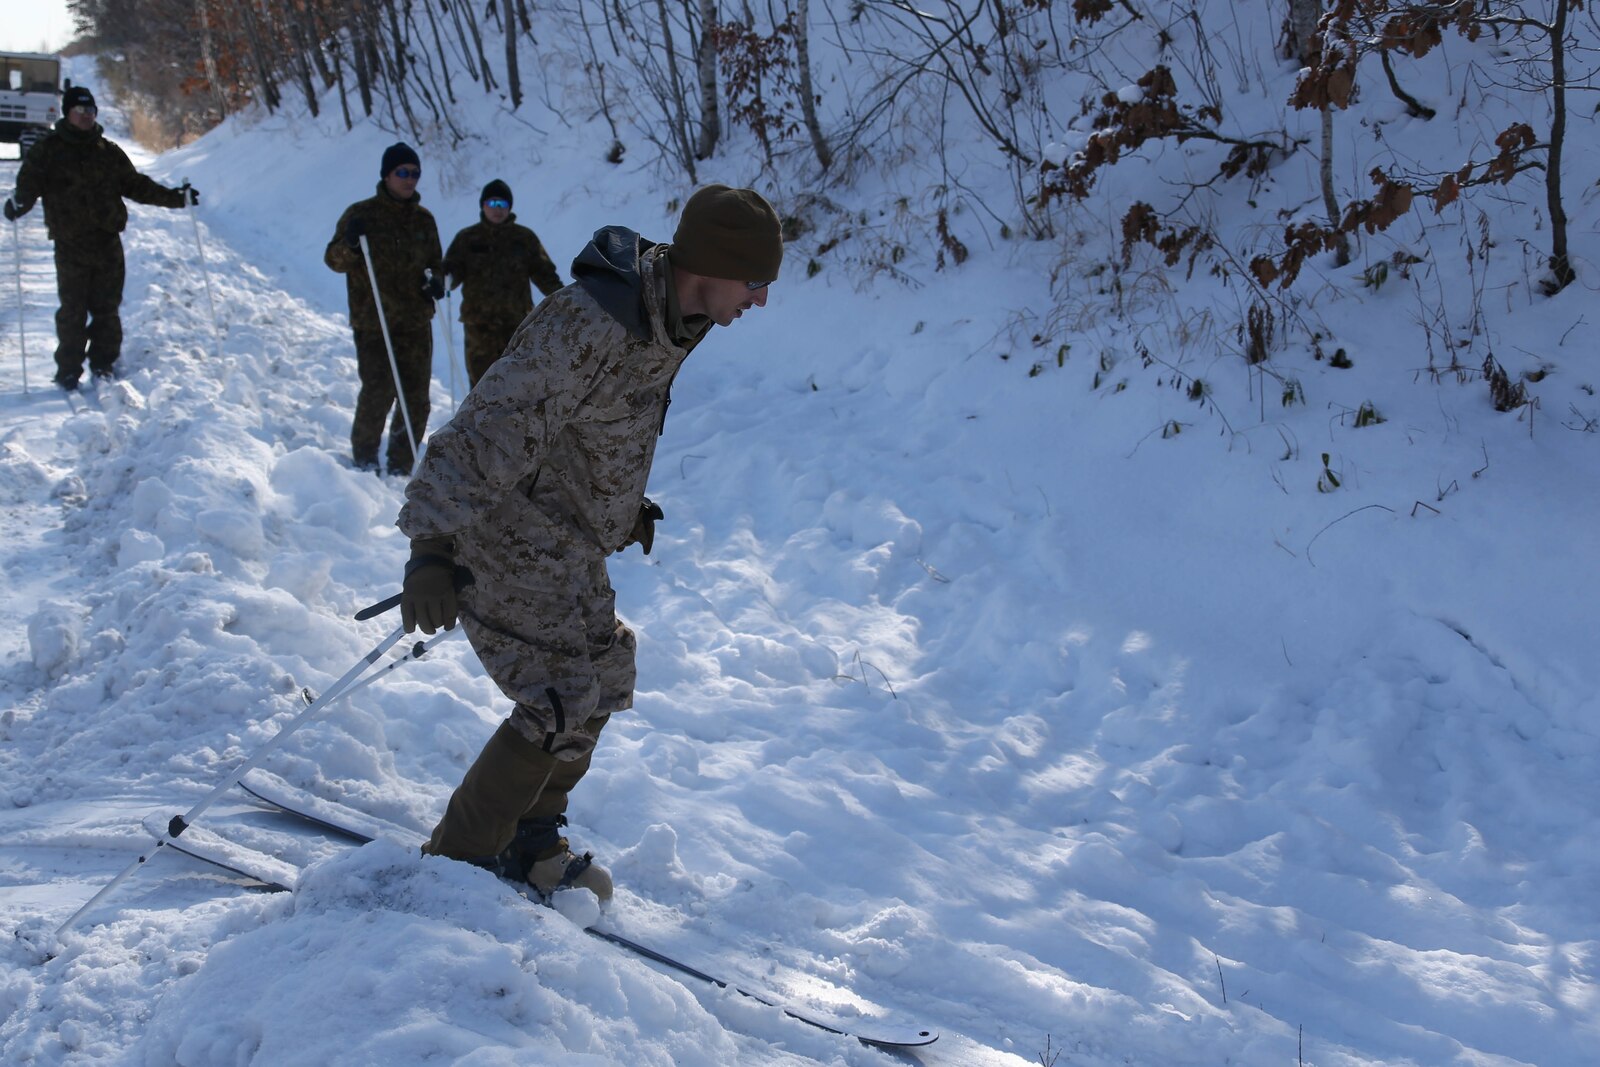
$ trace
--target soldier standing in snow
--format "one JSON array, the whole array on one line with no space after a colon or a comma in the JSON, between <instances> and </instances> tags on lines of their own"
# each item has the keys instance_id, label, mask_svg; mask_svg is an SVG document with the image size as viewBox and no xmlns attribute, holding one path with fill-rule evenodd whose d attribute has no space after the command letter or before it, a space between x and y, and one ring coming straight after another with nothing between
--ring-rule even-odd
<instances>
[{"instance_id":1,"label":"soldier standing in snow","mask_svg":"<svg viewBox=\"0 0 1600 1067\"><path fill-rule=\"evenodd\" d=\"M47 231L54 244L59 304L56 316L55 384L68 391L77 390L86 358L96 379L111 378L120 354L122 331L119 312L125 279L125 261L120 237L128 218L124 198L159 207L182 208L200 199L193 187L167 188L137 171L119 146L104 136L92 92L80 85L65 90L62 103L63 116L52 130L29 150L18 172L15 194L4 203L4 216L9 222L28 212L36 201L43 198Z\"/></svg>"},{"instance_id":2,"label":"soldier standing in snow","mask_svg":"<svg viewBox=\"0 0 1600 1067\"><path fill-rule=\"evenodd\" d=\"M496 179L485 185L480 196L480 222L460 231L451 242L443 263L452 287L462 287L460 319L464 327L466 364L470 385L475 386L491 364L500 357L513 333L533 307L529 283L536 285L544 297L552 295L563 286L555 266L534 231L515 223L512 192L506 182Z\"/></svg>"},{"instance_id":3,"label":"soldier standing in snow","mask_svg":"<svg viewBox=\"0 0 1600 1067\"><path fill-rule=\"evenodd\" d=\"M410 473L415 462L404 419L407 411L420 445L430 411L429 390L432 367L432 337L430 321L445 290L440 243L434 217L422 206L416 188L421 176L420 160L412 147L399 142L384 151L376 195L351 205L341 216L323 257L328 268L346 275L350 318L356 349L360 386L351 435L353 460L360 469L377 470L379 446L386 420L390 422L386 466L390 473ZM360 240L365 235L404 395L405 413L396 402L396 385Z\"/></svg>"},{"instance_id":4,"label":"soldier standing in snow","mask_svg":"<svg viewBox=\"0 0 1600 1067\"><path fill-rule=\"evenodd\" d=\"M637 542L648 555L661 510L643 495L676 372L713 325L727 326L752 306L764 306L782 257L781 229L773 208L757 192L712 184L689 198L671 245L656 244L621 226L601 229L572 265L575 282L541 303L431 445L407 492L397 525L412 540L401 602L406 630L452 628L459 616L487 672L515 705L456 789L425 851L478 864L547 893L570 884L609 898L612 878L587 855L575 857L561 833L570 792L587 771L598 736L612 713L633 706L636 638L617 618L605 557ZM476 580L457 591L457 568L468 570Z\"/></svg>"}]
</instances>

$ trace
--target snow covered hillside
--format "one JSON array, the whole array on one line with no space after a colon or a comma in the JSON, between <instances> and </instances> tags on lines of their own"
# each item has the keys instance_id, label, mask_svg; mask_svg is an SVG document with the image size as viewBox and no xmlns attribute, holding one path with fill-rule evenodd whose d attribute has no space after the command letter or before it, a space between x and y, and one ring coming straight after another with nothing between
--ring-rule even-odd
<instances>
[{"instance_id":1,"label":"snow covered hillside","mask_svg":"<svg viewBox=\"0 0 1600 1067\"><path fill-rule=\"evenodd\" d=\"M30 392L23 392L18 305L0 301L0 897L0 1061L36 1064L639 1064L1218 1065L1576 1065L1593 1062L1600 1033L1600 664L1592 653L1598 409L1584 335L1600 309L1586 286L1495 313L1507 346L1551 356L1537 412L1495 414L1483 387L1425 373L1413 289L1343 282L1318 310L1355 366L1285 355L1307 402L1288 406L1233 358L1183 349L1177 320L1149 363L1090 328L1039 350L1016 338L1017 311L1051 306L1056 246L997 241L956 270L909 262L910 286L789 260L767 307L712 335L680 375L651 485L666 514L650 558L632 550L612 564L620 611L641 635L638 708L614 719L572 807L574 842L609 863L619 890L600 924L849 1025L912 1023L940 1031L937 1044L898 1057L805 1025L764 1004L651 967L478 871L384 840L357 849L231 793L198 828L283 861L295 892L256 892L165 849L56 943L55 929L184 812L399 623L350 616L397 588L406 546L393 525L404 485L350 469L347 437L356 388L340 279L320 263L339 210L372 191L385 131L248 116L142 166L163 181L193 180L224 336L217 348L189 217L132 206L122 379L71 402L49 387L54 273L39 211L18 227ZM457 637L297 733L267 767L288 782L423 834L508 706ZM445 237L474 220L477 188L498 175L563 270L594 227L616 221L665 240L684 190L595 158L593 129L557 128L536 141L485 102L479 128L500 131L439 161L425 148L422 192ZM1200 404L1168 383L1180 352L1210 385ZM436 348L435 419L452 407L442 336ZM1433 284L1466 285L1468 266L1440 255ZM1573 219L1590 257L1597 214L1586 203ZM102 121L125 146L123 119L102 95ZM1357 428L1355 411L1369 400L1384 420ZM734 164L704 180L757 181ZM1087 266L1072 299L1095 298Z\"/></svg>"}]
</instances>

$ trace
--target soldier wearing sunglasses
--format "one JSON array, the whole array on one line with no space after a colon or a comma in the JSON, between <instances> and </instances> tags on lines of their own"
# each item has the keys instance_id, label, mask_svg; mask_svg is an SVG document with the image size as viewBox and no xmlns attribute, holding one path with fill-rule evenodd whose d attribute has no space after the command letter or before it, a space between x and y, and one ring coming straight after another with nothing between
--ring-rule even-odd
<instances>
[{"instance_id":1,"label":"soldier wearing sunglasses","mask_svg":"<svg viewBox=\"0 0 1600 1067\"><path fill-rule=\"evenodd\" d=\"M420 445L430 412L429 387L432 371L432 329L435 302L445 294L440 242L434 216L421 206L417 186L422 174L419 157L410 146L399 142L384 151L376 195L351 205L341 216L324 254L327 267L346 276L350 321L354 337L360 386L351 435L353 461L358 468L376 471L385 422L389 422L386 456L388 473L410 474L414 460L400 403L405 404ZM397 404L395 374L389 361L371 281L361 247L364 235L404 393Z\"/></svg>"},{"instance_id":2,"label":"soldier wearing sunglasses","mask_svg":"<svg viewBox=\"0 0 1600 1067\"><path fill-rule=\"evenodd\" d=\"M59 306L56 316L55 383L68 392L78 389L86 359L95 379L113 378L122 340L120 310L125 278L124 254L120 236L129 218L124 199L159 207L181 208L200 199L192 187L168 188L138 172L122 149L104 135L93 94L84 86L71 86L62 96L63 119L28 152L17 175L16 192L3 206L7 221L25 215L37 200L43 199L45 225L54 244Z\"/></svg>"},{"instance_id":3,"label":"soldier wearing sunglasses","mask_svg":"<svg viewBox=\"0 0 1600 1067\"><path fill-rule=\"evenodd\" d=\"M602 228L571 266L575 281L541 302L516 331L505 354L488 369L449 424L436 434L407 490L397 526L412 540L401 599L405 629L433 633L461 621L488 674L515 705L456 788L424 851L478 864L548 895L562 886L588 888L604 901L613 892L611 876L589 854L577 855L562 832L569 795L588 769L595 745L610 716L633 706L636 635L617 618L606 558L637 542L648 555L662 510L643 495L675 374L710 331L765 303L782 258L781 227L772 206L753 190L712 185L688 198L671 244L655 243L620 225Z\"/></svg>"},{"instance_id":4,"label":"soldier wearing sunglasses","mask_svg":"<svg viewBox=\"0 0 1600 1067\"><path fill-rule=\"evenodd\" d=\"M530 282L547 298L563 286L555 266L535 232L515 222L512 191L503 180L495 179L484 186L480 196L480 222L461 230L450 243L443 265L452 288L459 286L463 292L459 317L464 329L466 365L470 384L474 386L503 351L518 326L533 308Z\"/></svg>"}]
</instances>

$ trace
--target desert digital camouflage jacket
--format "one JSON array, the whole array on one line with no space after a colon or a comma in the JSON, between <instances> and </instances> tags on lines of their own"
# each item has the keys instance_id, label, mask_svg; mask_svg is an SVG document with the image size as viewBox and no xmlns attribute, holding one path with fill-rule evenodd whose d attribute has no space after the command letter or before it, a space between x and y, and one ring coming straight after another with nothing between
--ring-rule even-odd
<instances>
[{"instance_id":1,"label":"desert digital camouflage jacket","mask_svg":"<svg viewBox=\"0 0 1600 1067\"><path fill-rule=\"evenodd\" d=\"M478 580L541 590L564 588L577 574L622 546L637 519L666 410L672 380L691 347L674 342L666 327L666 296L670 277L662 246L646 242L629 229L602 228L572 266L576 281L542 302L517 330L505 355L480 380L449 424L431 438L418 471L408 485L397 525L411 539L453 539L458 559Z\"/></svg>"},{"instance_id":2,"label":"desert digital camouflage jacket","mask_svg":"<svg viewBox=\"0 0 1600 1067\"><path fill-rule=\"evenodd\" d=\"M556 268L536 234L529 228L516 224L514 213L498 225L485 220L460 231L451 242L443 263L454 284L463 286L459 321L470 324L517 323L533 308L530 280L547 298L563 286Z\"/></svg>"},{"instance_id":3,"label":"desert digital camouflage jacket","mask_svg":"<svg viewBox=\"0 0 1600 1067\"><path fill-rule=\"evenodd\" d=\"M402 202L390 195L380 181L375 197L352 204L341 216L323 257L328 268L345 275L352 327L377 331L379 324L371 284L361 250L346 243L345 234L350 221L362 218L387 322L392 327L413 327L425 324L434 314L434 300L425 292L426 270L442 275L443 267L439 236L432 214L420 206L420 194Z\"/></svg>"},{"instance_id":4,"label":"desert digital camouflage jacket","mask_svg":"<svg viewBox=\"0 0 1600 1067\"><path fill-rule=\"evenodd\" d=\"M103 135L103 128L97 124L91 131L80 131L63 119L28 152L17 175L15 200L26 208L42 197L46 226L52 241L65 242L123 232L129 215L123 198L171 209L185 206L182 191L166 187L137 171L123 150Z\"/></svg>"}]
</instances>

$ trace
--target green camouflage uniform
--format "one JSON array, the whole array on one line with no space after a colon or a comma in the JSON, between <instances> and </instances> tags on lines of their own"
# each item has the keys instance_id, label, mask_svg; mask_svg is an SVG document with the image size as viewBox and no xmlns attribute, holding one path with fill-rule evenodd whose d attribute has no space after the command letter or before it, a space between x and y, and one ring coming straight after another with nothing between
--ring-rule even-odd
<instances>
[{"instance_id":1,"label":"green camouflage uniform","mask_svg":"<svg viewBox=\"0 0 1600 1067\"><path fill-rule=\"evenodd\" d=\"M501 732L515 731L523 757L505 757L490 774L475 766L453 798L428 850L461 859L495 855L510 841L520 819L559 814L584 770L609 714L632 706L635 677L635 635L616 618L605 558L625 545L638 519L675 372L711 324L703 316L685 324L677 309L665 250L620 227L600 230L572 267L576 282L551 295L521 324L503 358L494 363L448 425L435 435L407 492L397 525L410 539L447 540L476 581L462 591L460 618L485 669L516 706Z\"/></svg>"},{"instance_id":2,"label":"green camouflage uniform","mask_svg":"<svg viewBox=\"0 0 1600 1067\"><path fill-rule=\"evenodd\" d=\"M470 385L475 386L491 364L500 357L513 333L533 307L529 284L530 280L546 298L563 287L557 269L534 231L516 223L514 213L497 225L480 216L480 222L457 233L445 255L444 266L453 286L462 286L460 320L464 326L466 362Z\"/></svg>"},{"instance_id":3,"label":"green camouflage uniform","mask_svg":"<svg viewBox=\"0 0 1600 1067\"><path fill-rule=\"evenodd\" d=\"M392 197L380 181L375 197L352 204L341 216L325 252L325 265L346 276L350 318L355 342L361 387L351 432L352 454L357 465L375 466L385 422L389 420L388 469L392 472L410 472L414 459L406 433L405 414L395 402L395 384L363 253L345 241L347 225L357 217L363 221L389 333L404 390L404 402L420 445L430 412L429 391L432 368L432 337L430 321L436 306L425 290L426 270L442 276L440 241L432 214L420 206L420 195L404 203Z\"/></svg>"},{"instance_id":4,"label":"green camouflage uniform","mask_svg":"<svg viewBox=\"0 0 1600 1067\"><path fill-rule=\"evenodd\" d=\"M57 346L55 353L58 383L77 383L86 359L95 373L110 373L120 354L122 331L119 313L125 277L124 256L119 235L129 219L124 198L151 205L178 209L185 206L182 190L165 187L137 171L122 149L104 136L98 123L91 131L79 131L64 118L28 152L17 175L15 202L25 211L42 197L47 231L54 244L59 302L56 318Z\"/></svg>"}]
</instances>

